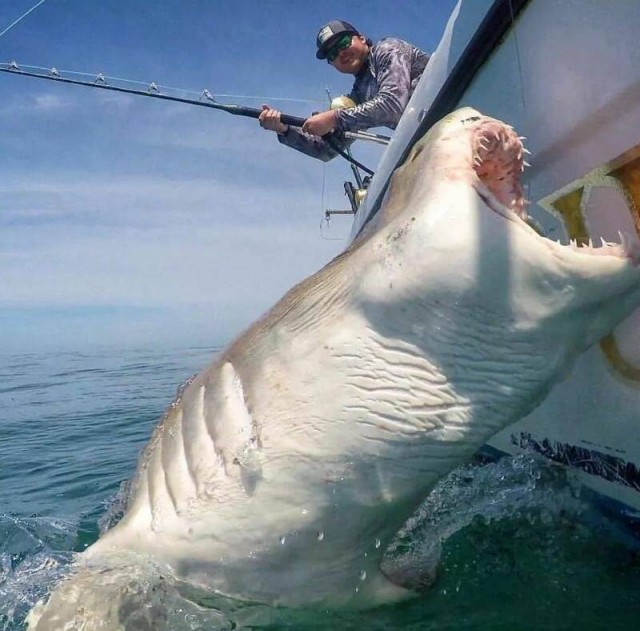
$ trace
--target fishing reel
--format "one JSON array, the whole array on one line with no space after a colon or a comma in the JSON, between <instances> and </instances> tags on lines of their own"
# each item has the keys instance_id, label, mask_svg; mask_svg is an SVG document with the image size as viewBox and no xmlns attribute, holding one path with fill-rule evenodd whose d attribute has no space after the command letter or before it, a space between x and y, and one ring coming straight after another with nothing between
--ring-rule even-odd
<instances>
[{"instance_id":1,"label":"fishing reel","mask_svg":"<svg viewBox=\"0 0 640 631\"><path fill-rule=\"evenodd\" d=\"M366 195L367 188L371 179L369 176L362 177L358 168L355 164L351 163L351 168L354 176L355 184L350 181L344 181L344 187L345 193L349 201L351 208L346 210L325 210L325 217L328 222L331 216L337 214L355 214L360 206ZM356 103L347 95L342 95L332 99L330 105L331 110L351 108L356 107ZM348 132L344 134L347 138L362 139L369 140L368 136L376 136L372 134L366 134L362 132ZM350 150L348 147L345 152L350 155ZM384 138L388 143L388 138Z\"/></svg>"},{"instance_id":2,"label":"fishing reel","mask_svg":"<svg viewBox=\"0 0 640 631\"><path fill-rule=\"evenodd\" d=\"M357 104L347 95L341 95L332 99L330 105L330 110L342 109L346 109L356 107Z\"/></svg>"}]
</instances>

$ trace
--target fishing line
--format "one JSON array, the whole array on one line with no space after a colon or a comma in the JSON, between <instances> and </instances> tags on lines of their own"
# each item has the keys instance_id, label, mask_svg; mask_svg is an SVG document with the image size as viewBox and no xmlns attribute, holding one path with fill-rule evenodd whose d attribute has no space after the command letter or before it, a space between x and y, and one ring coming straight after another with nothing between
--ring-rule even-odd
<instances>
[{"instance_id":1,"label":"fishing line","mask_svg":"<svg viewBox=\"0 0 640 631\"><path fill-rule=\"evenodd\" d=\"M515 49L521 88L521 98L523 113L523 117L526 116L526 103L524 87L524 76L521 56L514 13L513 9L512 0L509 0L509 4L514 40Z\"/></svg>"},{"instance_id":2,"label":"fishing line","mask_svg":"<svg viewBox=\"0 0 640 631\"><path fill-rule=\"evenodd\" d=\"M0 33L0 37L1 37L26 17L32 12L47 0L41 0L25 13L17 19Z\"/></svg>"},{"instance_id":3,"label":"fishing line","mask_svg":"<svg viewBox=\"0 0 640 631\"><path fill-rule=\"evenodd\" d=\"M515 16L514 14L512 0L509 0L509 6L511 17L512 28L514 40L514 44L520 82L520 93L522 108L522 113L524 130L528 129L527 120L528 117L526 104L524 74L519 44ZM531 191L530 182L528 179L526 185L526 198L531 201Z\"/></svg>"}]
</instances>

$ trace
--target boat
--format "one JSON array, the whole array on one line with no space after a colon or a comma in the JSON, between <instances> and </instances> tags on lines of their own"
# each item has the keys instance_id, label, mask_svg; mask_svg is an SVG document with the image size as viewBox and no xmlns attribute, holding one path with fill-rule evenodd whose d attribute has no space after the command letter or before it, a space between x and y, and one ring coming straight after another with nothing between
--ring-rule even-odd
<instances>
[{"instance_id":1,"label":"boat","mask_svg":"<svg viewBox=\"0 0 640 631\"><path fill-rule=\"evenodd\" d=\"M466 105L511 124L523 137L532 157L523 177L532 222L545 236L562 242L619 241L619 230L628 241L640 239L640 54L636 39L640 29L640 3L607 3L597 0L570 3L565 0L459 0L440 41L355 214L350 240L355 239L378 210L391 174L426 130L450 111ZM635 313L597 346L582 356L565 378L533 413L494 437L482 452L491 457L531 452L560 465L605 512L623 519L640 536L640 312Z\"/></svg>"}]
</instances>

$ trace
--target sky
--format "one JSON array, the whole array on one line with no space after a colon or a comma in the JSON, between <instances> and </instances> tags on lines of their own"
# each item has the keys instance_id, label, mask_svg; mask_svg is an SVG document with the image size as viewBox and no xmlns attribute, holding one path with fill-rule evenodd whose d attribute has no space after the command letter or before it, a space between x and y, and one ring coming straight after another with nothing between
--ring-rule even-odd
<instances>
[{"instance_id":1,"label":"sky","mask_svg":"<svg viewBox=\"0 0 640 631\"><path fill-rule=\"evenodd\" d=\"M279 145L274 134L261 129L256 121L204 108L0 73L0 353L83 350L105 345L117 347L224 345L276 301L292 286L321 267L348 245L351 217L335 216L329 225L323 222L326 208L348 208L342 182L352 176L348 163L338 158L326 164ZM205 88L221 102L259 107L263 102L300 117L327 108L327 89L332 96L348 93L353 80L315 58L315 36L321 25L334 18L346 19L374 40L387 36L404 38L426 51L434 51L456 0L316 2L280 0L46 0L0 37L0 61L56 69L65 77L75 72L121 78L184 90L183 95L196 99ZM0 5L0 33L36 4L38 0L4 0ZM384 148L359 142L353 154L374 170Z\"/></svg>"}]
</instances>

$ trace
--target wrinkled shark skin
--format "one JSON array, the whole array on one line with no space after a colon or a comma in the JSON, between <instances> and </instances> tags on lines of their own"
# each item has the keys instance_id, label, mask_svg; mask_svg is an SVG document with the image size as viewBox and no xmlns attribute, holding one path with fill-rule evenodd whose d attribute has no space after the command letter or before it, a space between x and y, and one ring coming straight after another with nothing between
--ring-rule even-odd
<instances>
[{"instance_id":1,"label":"wrinkled shark skin","mask_svg":"<svg viewBox=\"0 0 640 631\"><path fill-rule=\"evenodd\" d=\"M466 460L495 433L533 411L580 353L598 341L640 304L640 271L628 246L604 244L602 248L563 246L540 236L527 223L519 180L523 147L512 129L467 107L443 119L417 144L403 166L394 174L381 211L363 235L328 265L290 291L185 388L163 418L142 455L124 519L79 557L77 569L31 616L32 629L47 629L94 609L105 625L78 628L117 628L119 608L91 587L95 577L125 552L146 556L188 584L232 597L286 606L368 607L410 596L415 585L385 566L384 549L439 479Z\"/></svg>"}]
</instances>

